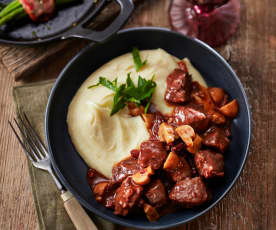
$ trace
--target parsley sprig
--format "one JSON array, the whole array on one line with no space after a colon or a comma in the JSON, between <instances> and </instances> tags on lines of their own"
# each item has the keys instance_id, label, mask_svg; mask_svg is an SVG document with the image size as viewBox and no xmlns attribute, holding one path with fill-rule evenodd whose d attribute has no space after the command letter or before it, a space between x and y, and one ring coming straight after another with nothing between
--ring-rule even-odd
<instances>
[{"instance_id":1,"label":"parsley sprig","mask_svg":"<svg viewBox=\"0 0 276 230\"><path fill-rule=\"evenodd\" d=\"M152 95L156 87L156 83L153 81L154 77L154 76L149 80L144 79L140 75L138 78L138 83L137 88L135 85L133 81L130 76L129 72L127 76L126 82L118 86L117 78L116 78L112 81L109 80L103 77L100 77L98 83L94 85L89 86L88 88L92 88L101 85L115 92L113 100L113 104L112 109L110 114L111 116L116 113L120 110L124 108L129 102L133 102L138 106L142 105L146 106L144 112L147 113Z\"/></svg>"},{"instance_id":2,"label":"parsley sprig","mask_svg":"<svg viewBox=\"0 0 276 230\"><path fill-rule=\"evenodd\" d=\"M142 61L140 56L139 51L137 48L133 48L132 53L133 59L135 66L136 72L137 72L145 65L146 65L147 60Z\"/></svg>"}]
</instances>

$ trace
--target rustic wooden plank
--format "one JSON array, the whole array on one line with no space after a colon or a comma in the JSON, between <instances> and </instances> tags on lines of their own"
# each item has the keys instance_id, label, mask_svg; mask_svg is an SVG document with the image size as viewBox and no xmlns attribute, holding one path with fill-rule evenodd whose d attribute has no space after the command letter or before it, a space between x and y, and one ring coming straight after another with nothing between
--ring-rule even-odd
<instances>
[{"instance_id":1,"label":"rustic wooden plank","mask_svg":"<svg viewBox=\"0 0 276 230\"><path fill-rule=\"evenodd\" d=\"M275 153L276 147L275 134L276 122L274 118L276 113L276 90L276 81L276 30L275 24L276 18L276 2L272 0L242 0L241 26L237 34L228 43L222 51L238 74L245 88L252 107L253 123L253 133L250 154L244 170L236 185L223 201L207 214L188 224L174 229L181 230L233 230L257 230L261 229L274 230L276 225L276 203L275 199L276 189L276 157ZM37 221L29 185L29 180L25 158L7 125L6 121L14 116L11 94L11 87L15 84L13 79L0 63L0 103L1 107L0 114L0 151L1 155L0 166L0 229L35 229ZM168 26L166 12L170 0L148 0L140 6L127 26L143 25ZM56 77L59 71L66 62L62 60L64 57L69 59L70 51L61 54L59 60L49 61L51 68L41 69L30 76L30 80L50 78ZM0 53L5 52L5 48L0 48Z\"/></svg>"},{"instance_id":2,"label":"rustic wooden plank","mask_svg":"<svg viewBox=\"0 0 276 230\"><path fill-rule=\"evenodd\" d=\"M31 229L35 229L37 224L37 219L34 207L28 172L27 162L23 152L12 134L7 122L8 120L12 120L15 114L11 91L14 81L9 75L1 63L0 66L0 93L1 91L0 104L1 107L0 112L0 167L0 229L5 229L9 230L18 229L26 230Z\"/></svg>"},{"instance_id":3,"label":"rustic wooden plank","mask_svg":"<svg viewBox=\"0 0 276 230\"><path fill-rule=\"evenodd\" d=\"M55 42L48 44L41 45L34 47L26 47L10 45L1 44L0 49L1 59L4 66L13 77L17 80L28 76L35 71L39 69L42 64L49 59L53 58L57 53L65 50L71 47L75 47L75 52L72 52L71 57L72 57L82 48L90 42L88 41L72 39L64 41ZM97 29L101 27L105 24L113 19L120 12L120 8L118 4L114 1L109 1L105 6L95 18L89 23L88 27L92 29ZM134 0L137 5L140 0Z\"/></svg>"}]
</instances>

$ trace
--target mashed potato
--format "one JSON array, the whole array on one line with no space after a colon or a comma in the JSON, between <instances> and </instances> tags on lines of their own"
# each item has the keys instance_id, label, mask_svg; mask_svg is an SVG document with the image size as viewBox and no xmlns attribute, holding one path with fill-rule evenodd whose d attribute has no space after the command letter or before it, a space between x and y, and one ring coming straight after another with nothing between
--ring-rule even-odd
<instances>
[{"instance_id":1,"label":"mashed potato","mask_svg":"<svg viewBox=\"0 0 276 230\"><path fill-rule=\"evenodd\" d=\"M167 106L164 100L164 95L166 88L166 78L177 66L178 59L161 49L151 50L140 51L141 60L147 60L147 64L137 73L135 69L131 53L126 54L116 58L105 64L92 74L82 85L74 97L69 107L67 118L69 133L76 149L89 167L93 168L108 178L112 176L112 169L113 165L130 155L130 150L139 148L141 142L148 139L149 135L143 121L140 116L134 117L129 116L126 108L117 113L112 116L109 115L112 107L114 92L102 86L88 89L89 86L97 83L100 76L102 76L113 81L117 76L119 84L126 82L127 73L131 72L131 77L136 83L139 75L146 79L150 79L155 75L154 81L158 84L152 98L152 102L156 105L157 109L163 113L168 113L173 109ZM202 86L206 84L199 72L192 66L188 59L184 59L189 72L192 76L193 80L197 80Z\"/></svg>"}]
</instances>

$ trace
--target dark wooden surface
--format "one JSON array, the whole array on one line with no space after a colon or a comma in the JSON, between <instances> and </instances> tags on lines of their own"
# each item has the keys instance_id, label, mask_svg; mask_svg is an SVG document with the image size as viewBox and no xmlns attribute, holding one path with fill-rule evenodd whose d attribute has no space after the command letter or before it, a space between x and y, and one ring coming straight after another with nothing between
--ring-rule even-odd
<instances>
[{"instance_id":1,"label":"dark wooden surface","mask_svg":"<svg viewBox=\"0 0 276 230\"><path fill-rule=\"evenodd\" d=\"M235 186L222 202L205 215L190 223L175 229L196 230L276 230L276 224L276 90L276 0L241 0L241 25L237 34L223 47L219 50L228 60L239 76L246 90L252 108L253 122L253 133L249 157L242 174ZM7 125L7 120L14 116L14 108L12 103L11 90L12 86L17 84L0 62L0 128L0 229L35 229L37 222L30 188L26 162L25 158ZM170 0L147 0L137 8L132 18L127 26L150 25L168 27L167 11ZM72 55L72 49L58 54L58 59L48 61L48 65L30 76L29 81L36 81L49 78L55 78L66 62Z\"/></svg>"}]
</instances>

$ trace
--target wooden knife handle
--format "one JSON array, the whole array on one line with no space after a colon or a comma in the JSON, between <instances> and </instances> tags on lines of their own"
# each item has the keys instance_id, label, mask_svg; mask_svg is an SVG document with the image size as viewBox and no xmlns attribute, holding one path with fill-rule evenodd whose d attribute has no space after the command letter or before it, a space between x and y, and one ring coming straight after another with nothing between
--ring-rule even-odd
<instances>
[{"instance_id":1,"label":"wooden knife handle","mask_svg":"<svg viewBox=\"0 0 276 230\"><path fill-rule=\"evenodd\" d=\"M69 191L67 191L63 193L62 192L61 196L64 202L64 206L69 216L77 230L98 230L98 229L91 219L79 203L73 196Z\"/></svg>"}]
</instances>

